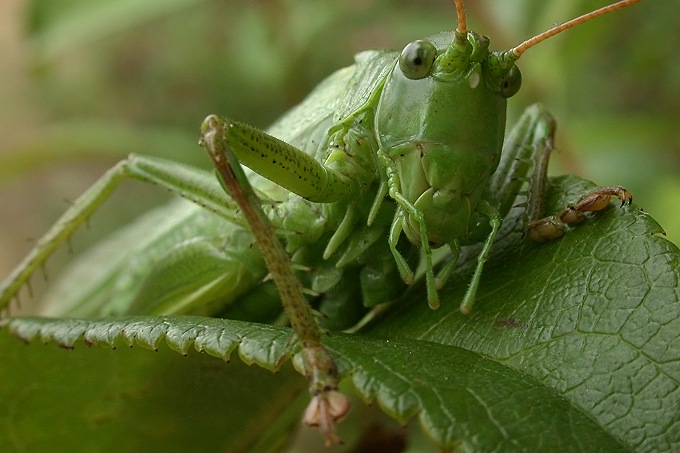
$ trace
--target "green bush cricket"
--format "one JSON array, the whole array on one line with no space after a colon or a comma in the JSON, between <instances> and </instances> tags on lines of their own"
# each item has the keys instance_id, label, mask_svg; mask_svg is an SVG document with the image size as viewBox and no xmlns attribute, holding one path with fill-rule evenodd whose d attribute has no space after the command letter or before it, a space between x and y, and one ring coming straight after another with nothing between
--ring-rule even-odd
<instances>
[{"instance_id":1,"label":"green bush cricket","mask_svg":"<svg viewBox=\"0 0 680 453\"><path fill-rule=\"evenodd\" d=\"M505 140L505 101L519 89L520 77L514 62L526 49L565 29L640 0L624 0L539 35L506 52L488 52L489 40L466 29L462 1L456 1L458 20L456 31L409 43L400 56L390 52L369 52L358 55L356 66L337 72L319 86L305 102L278 121L267 134L243 124L224 121L227 145L240 162L287 190L253 179L267 217L286 241L286 249L295 264L312 270L300 275L323 304L344 310L359 298L359 305L374 306L391 300L396 282L413 283L416 263L424 263L428 304L433 308L440 306L437 292L455 268L461 245L484 242L470 286L460 308L465 314L471 311L484 264L500 225L527 177L531 182L527 198L527 236L538 241L553 239L583 220L586 212L602 210L614 195L628 203L632 196L622 188L603 188L591 192L560 213L542 218L541 200L554 125L552 118L538 105L530 108ZM166 262L181 263L183 258L202 256L193 272L207 276L198 285L186 286L160 278L157 269L132 285L127 298L107 307L77 304L70 307L72 313L204 313L218 315L267 273L256 249L244 249L225 257L220 248L198 238L173 249ZM133 155L110 171L71 207L1 287L0 306L6 306L52 253L99 206L122 178L131 177L158 183L225 218L232 226L208 213L210 229L239 233L254 226L240 214L244 208L229 201L209 175L168 162ZM448 247L452 256L435 272L431 248ZM359 279L360 285L337 289L339 283ZM330 421L322 420L327 437L334 440ZM287 314L293 325L302 314L299 309ZM195 219L195 211L186 211L186 219ZM340 321L351 326L356 316ZM218 262L231 264L215 268ZM295 330L301 340L307 336Z\"/></svg>"}]
</instances>

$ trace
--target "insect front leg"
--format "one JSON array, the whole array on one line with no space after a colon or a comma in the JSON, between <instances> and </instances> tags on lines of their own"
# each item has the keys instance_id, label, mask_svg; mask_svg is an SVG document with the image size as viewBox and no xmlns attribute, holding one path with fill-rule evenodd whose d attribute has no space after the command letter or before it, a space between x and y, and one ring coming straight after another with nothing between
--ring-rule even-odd
<instances>
[{"instance_id":1,"label":"insect front leg","mask_svg":"<svg viewBox=\"0 0 680 453\"><path fill-rule=\"evenodd\" d=\"M433 309L439 308L440 301L438 296L430 245L424 218L421 212L402 194L399 176L393 161L382 152L379 152L380 161L386 170L390 197L396 201L398 208L391 226L388 241L389 246L402 279L407 284L412 284L416 275L406 260L396 247L404 230L403 224L409 216L415 219L419 226L421 255L425 264L425 271L428 305Z\"/></svg>"}]
</instances>

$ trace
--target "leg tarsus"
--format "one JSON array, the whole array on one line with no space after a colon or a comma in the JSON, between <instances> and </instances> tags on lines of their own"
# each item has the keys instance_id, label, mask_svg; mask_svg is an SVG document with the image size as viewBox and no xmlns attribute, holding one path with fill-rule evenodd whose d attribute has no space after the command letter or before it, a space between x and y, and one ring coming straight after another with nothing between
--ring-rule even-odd
<instances>
[{"instance_id":1,"label":"leg tarsus","mask_svg":"<svg viewBox=\"0 0 680 453\"><path fill-rule=\"evenodd\" d=\"M556 239L564 235L567 230L580 224L588 218L587 214L601 211L607 207L611 201L611 197L618 197L621 201L621 207L632 202L632 194L622 187L617 186L615 187L604 187L595 189L583 196L574 204L568 207L560 213L533 221L527 225L526 232L529 238L536 242L542 243L547 241Z\"/></svg>"},{"instance_id":2,"label":"leg tarsus","mask_svg":"<svg viewBox=\"0 0 680 453\"><path fill-rule=\"evenodd\" d=\"M601 211L609 205L612 196L618 197L621 201L621 207L632 202L632 194L622 187L605 187L598 188L583 196L572 206L571 206L560 215L560 220L568 225L577 225L586 219L584 213Z\"/></svg>"},{"instance_id":3,"label":"leg tarsus","mask_svg":"<svg viewBox=\"0 0 680 453\"><path fill-rule=\"evenodd\" d=\"M542 243L560 238L565 234L566 226L559 220L559 216L553 215L530 223L527 225L526 232L527 236L533 241L538 243Z\"/></svg>"},{"instance_id":4,"label":"leg tarsus","mask_svg":"<svg viewBox=\"0 0 680 453\"><path fill-rule=\"evenodd\" d=\"M300 353L302 357L303 374L309 379L309 389L312 399L306 408L303 420L307 426L318 427L325 438L325 446L328 447L333 444L343 442L335 433L334 424L342 421L349 411L350 405L348 398L337 390L337 371L335 363L327 349L320 345L304 344Z\"/></svg>"}]
</instances>

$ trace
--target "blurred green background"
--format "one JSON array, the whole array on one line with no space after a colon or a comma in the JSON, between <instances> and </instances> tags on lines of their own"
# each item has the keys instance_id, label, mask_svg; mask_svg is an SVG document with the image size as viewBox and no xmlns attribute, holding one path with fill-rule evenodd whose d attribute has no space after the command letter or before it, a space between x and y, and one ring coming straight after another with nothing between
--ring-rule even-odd
<instances>
[{"instance_id":1,"label":"blurred green background","mask_svg":"<svg viewBox=\"0 0 680 453\"><path fill-rule=\"evenodd\" d=\"M353 53L370 48L402 48L408 41L455 27L455 12L451 1L326 0L144 0L3 0L0 4L0 246L0 274L5 277L68 205L108 168L130 152L159 155L205 167L208 161L196 144L199 124L208 113L220 113L264 127L302 99L320 80L334 70L352 63ZM527 52L519 62L525 79L522 91L511 102L510 122L529 103L541 101L557 116L559 126L553 173L573 172L604 185L623 185L633 192L636 203L654 216L668 232L668 239L680 244L680 35L677 31L680 15L677 2L648 0L576 28ZM514 0L477 0L467 5L470 28L491 37L493 48L508 48L552 25L603 5L606 1ZM75 251L168 196L160 190L133 182L126 184L92 219L90 231L78 233L72 242ZM48 271L57 269L66 252L48 262Z\"/></svg>"}]
</instances>

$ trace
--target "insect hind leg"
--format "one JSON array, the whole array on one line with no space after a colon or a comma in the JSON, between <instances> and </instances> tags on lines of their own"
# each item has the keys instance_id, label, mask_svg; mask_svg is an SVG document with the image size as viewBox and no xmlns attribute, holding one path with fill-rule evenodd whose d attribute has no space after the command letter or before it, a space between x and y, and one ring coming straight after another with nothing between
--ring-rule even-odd
<instances>
[{"instance_id":1,"label":"insect hind leg","mask_svg":"<svg viewBox=\"0 0 680 453\"><path fill-rule=\"evenodd\" d=\"M41 267L60 245L68 240L79 226L83 224L115 190L121 181L128 179L135 179L159 185L210 210L234 223L243 224L243 220L238 216L234 204L221 189L211 173L190 168L177 163L158 158L131 155L126 159L120 162L109 170L69 207L66 211L38 242L32 250L6 280L0 284L0 309L7 307L23 287L27 285L32 275Z\"/></svg>"},{"instance_id":2,"label":"insect hind leg","mask_svg":"<svg viewBox=\"0 0 680 453\"><path fill-rule=\"evenodd\" d=\"M610 204L612 196L621 199L621 207L632 202L632 194L624 188L618 187L605 187L597 188L584 195L575 203L570 205L559 213L536 220L531 221L528 225L526 229L527 236L534 241L540 243L556 239L564 235L569 229L582 223L588 218L588 214L600 211L606 208Z\"/></svg>"},{"instance_id":3,"label":"insect hind leg","mask_svg":"<svg viewBox=\"0 0 680 453\"><path fill-rule=\"evenodd\" d=\"M589 214L603 210L609 205L612 197L618 197L621 201L621 207L632 202L632 194L622 187L604 187L596 188L587 193L574 203L568 204L566 208L552 215L544 216L544 205L546 190L548 165L551 153L554 148L554 138L556 126L553 117L538 104L527 109L527 114L535 118L534 137L530 155L533 166L529 181L529 186L527 193L525 226L524 231L531 240L541 243L556 239L564 235L569 229L582 223L588 218Z\"/></svg>"},{"instance_id":4,"label":"insect hind leg","mask_svg":"<svg viewBox=\"0 0 680 453\"><path fill-rule=\"evenodd\" d=\"M491 177L484 198L504 216L509 212L512 206L524 206L526 210L523 219L525 235L537 242L544 242L559 238L568 230L586 220L592 213L602 210L609 205L612 196L620 199L623 205L631 202L633 196L623 187L605 187L593 189L574 203L568 204L566 208L554 214L546 216L544 205L548 178L547 173L550 156L554 148L556 121L548 111L540 104L535 104L526 109L506 138L498 168ZM480 240L479 234L486 232L482 228L470 237ZM519 192L525 199L518 205L516 196Z\"/></svg>"}]
</instances>

